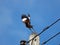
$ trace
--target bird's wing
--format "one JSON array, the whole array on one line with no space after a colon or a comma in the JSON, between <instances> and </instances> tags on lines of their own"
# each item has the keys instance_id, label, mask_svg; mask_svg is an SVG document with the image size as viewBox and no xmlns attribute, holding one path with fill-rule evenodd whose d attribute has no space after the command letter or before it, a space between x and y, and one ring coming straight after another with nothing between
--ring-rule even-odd
<instances>
[{"instance_id":1,"label":"bird's wing","mask_svg":"<svg viewBox=\"0 0 60 45\"><path fill-rule=\"evenodd\" d=\"M23 22L27 20L27 18L23 18L22 20Z\"/></svg>"}]
</instances>

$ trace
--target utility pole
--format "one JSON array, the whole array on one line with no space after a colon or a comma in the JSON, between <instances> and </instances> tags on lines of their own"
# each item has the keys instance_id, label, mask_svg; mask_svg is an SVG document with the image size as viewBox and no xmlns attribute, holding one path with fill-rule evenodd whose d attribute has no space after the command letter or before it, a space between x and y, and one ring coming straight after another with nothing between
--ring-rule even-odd
<instances>
[{"instance_id":1,"label":"utility pole","mask_svg":"<svg viewBox=\"0 0 60 45\"><path fill-rule=\"evenodd\" d=\"M29 38L29 40L32 40L28 43L30 44L28 45L40 45L40 37L38 35L35 39L34 37L38 34L35 33L32 33ZM34 38L34 40L33 40L30 39Z\"/></svg>"}]
</instances>

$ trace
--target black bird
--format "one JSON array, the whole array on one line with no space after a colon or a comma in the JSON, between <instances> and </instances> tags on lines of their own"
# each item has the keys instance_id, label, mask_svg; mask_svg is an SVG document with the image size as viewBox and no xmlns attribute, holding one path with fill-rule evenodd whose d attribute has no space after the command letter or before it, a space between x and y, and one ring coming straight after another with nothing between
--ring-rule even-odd
<instances>
[{"instance_id":1,"label":"black bird","mask_svg":"<svg viewBox=\"0 0 60 45\"><path fill-rule=\"evenodd\" d=\"M33 29L33 25L32 27L30 20L30 15L29 13L27 17L25 14L22 14L22 18L21 16L22 21L26 26L28 28L33 32L31 29Z\"/></svg>"},{"instance_id":2,"label":"black bird","mask_svg":"<svg viewBox=\"0 0 60 45\"><path fill-rule=\"evenodd\" d=\"M28 41L22 40L20 41L20 45L26 45L26 42Z\"/></svg>"}]
</instances>

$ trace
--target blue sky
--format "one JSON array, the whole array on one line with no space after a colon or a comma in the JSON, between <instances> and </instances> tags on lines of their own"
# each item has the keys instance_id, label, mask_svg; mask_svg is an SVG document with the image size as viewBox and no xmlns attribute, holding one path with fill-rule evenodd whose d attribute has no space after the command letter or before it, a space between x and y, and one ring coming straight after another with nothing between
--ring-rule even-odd
<instances>
[{"instance_id":1,"label":"blue sky","mask_svg":"<svg viewBox=\"0 0 60 45\"><path fill-rule=\"evenodd\" d=\"M35 29L37 33L41 32L43 28L49 25L55 21L59 18L60 18L60 0L0 0L0 45L19 45L19 42L23 39L28 41L29 40L29 36L31 33L25 26L22 22L21 19L21 15L24 14L28 14L28 12L31 16L31 22ZM40 43L41 43L48 39L52 36L58 32L60 32L60 21L58 22L53 26L47 30L47 31L42 34L41 33L40 39ZM60 35L56 36L54 39L50 40L47 44L44 45L59 45L60 43Z\"/></svg>"}]
</instances>

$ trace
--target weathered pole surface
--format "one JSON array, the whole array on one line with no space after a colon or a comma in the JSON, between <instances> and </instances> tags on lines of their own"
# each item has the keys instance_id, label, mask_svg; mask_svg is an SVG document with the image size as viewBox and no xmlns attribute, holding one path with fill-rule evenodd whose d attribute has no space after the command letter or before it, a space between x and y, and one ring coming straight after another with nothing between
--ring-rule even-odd
<instances>
[{"instance_id":1,"label":"weathered pole surface","mask_svg":"<svg viewBox=\"0 0 60 45\"><path fill-rule=\"evenodd\" d=\"M28 43L30 44L28 45L40 45L40 39L38 35L35 39L34 37L38 34L34 33L32 33L29 38L29 40L32 40ZM34 38L34 40L33 40L30 39Z\"/></svg>"}]
</instances>

